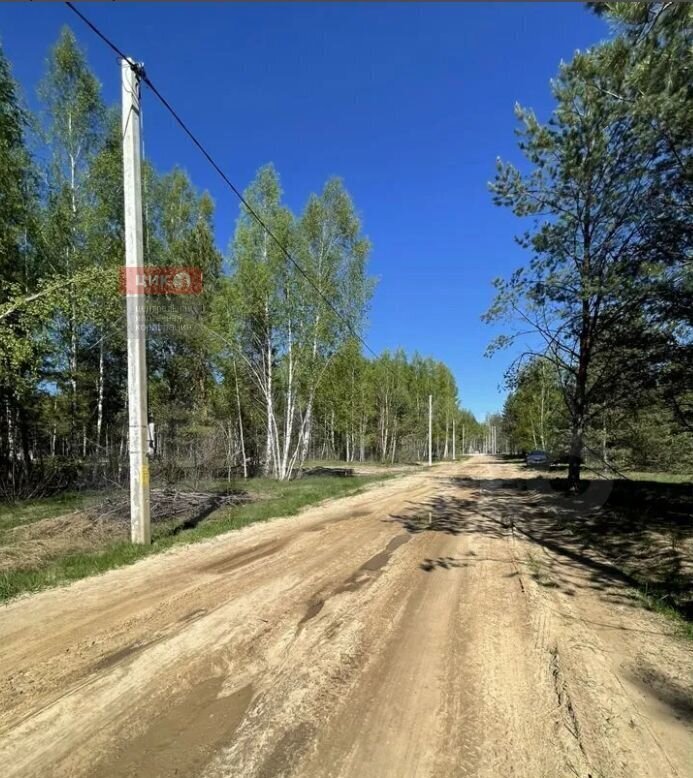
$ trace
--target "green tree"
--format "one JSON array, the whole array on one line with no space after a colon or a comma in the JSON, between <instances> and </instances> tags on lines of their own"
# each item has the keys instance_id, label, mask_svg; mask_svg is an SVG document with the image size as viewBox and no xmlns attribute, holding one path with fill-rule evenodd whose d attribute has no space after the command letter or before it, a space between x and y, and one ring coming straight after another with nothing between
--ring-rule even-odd
<instances>
[{"instance_id":1,"label":"green tree","mask_svg":"<svg viewBox=\"0 0 693 778\"><path fill-rule=\"evenodd\" d=\"M150 417L159 430L157 442L161 453L179 462L185 462L197 474L206 456L202 439L211 434L213 423L210 414L214 389L213 360L221 344L214 338L210 325L221 267L221 256L215 245L213 230L214 206L209 194L197 192L184 171L176 169L161 178L149 173L146 247L149 263L165 267L195 268L202 272L202 293L194 295L156 295L148 299L147 310L149 338Z\"/></svg>"},{"instance_id":2,"label":"green tree","mask_svg":"<svg viewBox=\"0 0 693 778\"><path fill-rule=\"evenodd\" d=\"M320 195L311 195L297 226L297 248L303 270L310 281L301 272L296 275L296 294L299 301L300 327L296 334L305 345L303 356L305 367L305 407L302 412L300 462L304 462L310 443L315 396L324 371L332 358L361 329L373 287L365 272L370 243L362 234L361 224L350 197L341 180L334 177L327 182Z\"/></svg>"},{"instance_id":3,"label":"green tree","mask_svg":"<svg viewBox=\"0 0 693 778\"><path fill-rule=\"evenodd\" d=\"M552 88L557 105L549 122L542 125L532 111L518 107L520 146L532 167L525 175L512 165L500 162L492 189L497 203L511 208L518 217L534 217L533 228L519 239L533 254L530 264L516 272L507 282L497 282L498 296L486 318L512 317L520 320L543 341L539 349L529 349L553 362L561 379L571 426L569 482L574 489L578 484L585 437L593 416L607 399L614 405L639 388L647 388L654 379L654 364L643 357L661 347L661 329L652 326L653 278L662 278L685 243L684 234L672 219L672 195L666 174L659 167L661 148L651 132L651 115L638 113L622 95L631 88L634 62L627 54L633 42L619 37L615 42L576 55L570 63L563 65ZM506 336L495 343L502 346L516 336ZM665 247L660 241L669 228Z\"/></svg>"},{"instance_id":4,"label":"green tree","mask_svg":"<svg viewBox=\"0 0 693 778\"><path fill-rule=\"evenodd\" d=\"M45 133L50 146L51 156L47 173L48 187L45 231L50 252L50 262L66 280L72 281L90 264L91 258L85 249L90 195L86 184L91 163L103 143L105 110L100 94L100 85L89 69L84 55L70 29L64 26L48 58L47 72L39 88L39 94L45 108ZM74 449L79 410L78 383L80 379L78 360L84 323L93 320L88 284L74 282L65 287L64 308L56 319L56 334L64 346L67 381L70 400L70 446ZM88 409L82 409L81 416L88 415ZM59 363L57 373L63 374Z\"/></svg>"},{"instance_id":5,"label":"green tree","mask_svg":"<svg viewBox=\"0 0 693 778\"><path fill-rule=\"evenodd\" d=\"M293 285L283 253L249 211L242 207L233 240L230 259L233 276L231 283L225 286L226 299L219 302L223 309L235 311L236 316L226 318L230 329L225 333L234 350L233 356L240 358L262 396L265 412L265 442L263 456L263 469L281 478L286 476L287 459L283 455L285 438L278 415L277 398L277 366L280 355L288 351L286 398L287 415L292 416L294 405L293 339L294 335L289 308L294 304ZM281 189L278 175L271 165L259 170L255 180L244 193L245 198L284 245L293 246L294 221L289 211L281 203Z\"/></svg>"},{"instance_id":6,"label":"green tree","mask_svg":"<svg viewBox=\"0 0 693 778\"><path fill-rule=\"evenodd\" d=\"M512 450L519 451L537 449L553 453L560 452L565 443L565 435L568 426L561 384L554 365L550 361L540 358L535 358L521 368L510 384L512 390L506 401L503 412L502 428Z\"/></svg>"},{"instance_id":7,"label":"green tree","mask_svg":"<svg viewBox=\"0 0 693 778\"><path fill-rule=\"evenodd\" d=\"M30 433L31 419L35 411L36 390L44 345L42 336L43 328L41 312L23 303L37 293L41 275L41 257L37 227L38 205L36 174L25 144L29 116L19 103L16 87L4 51L0 48L0 186L0 276L4 282L0 286L0 478L5 482L5 489L14 490L19 476L15 468L21 467L24 476L29 476L32 464Z\"/></svg>"}]
</instances>

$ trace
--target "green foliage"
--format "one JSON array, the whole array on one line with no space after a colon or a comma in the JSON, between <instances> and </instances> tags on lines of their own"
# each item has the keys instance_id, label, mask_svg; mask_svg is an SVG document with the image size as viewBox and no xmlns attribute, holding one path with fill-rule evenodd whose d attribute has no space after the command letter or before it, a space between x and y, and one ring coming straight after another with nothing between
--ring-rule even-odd
<instances>
[{"instance_id":1,"label":"green foliage","mask_svg":"<svg viewBox=\"0 0 693 778\"><path fill-rule=\"evenodd\" d=\"M330 179L320 195L312 195L298 220L282 205L279 178L273 166L265 166L245 193L245 198L274 235L299 262L300 271L246 208L241 210L231 250L232 280L222 285L214 317L225 340L225 357L234 367L234 383L240 366L245 377L253 383L261 399L264 428L264 447L255 445L255 458L266 472L284 480L306 460L313 433L316 397L331 364L353 333L361 329L372 286L365 273L369 242L361 235L361 225L349 196L340 180ZM231 374L228 364L224 369L225 374Z\"/></svg>"},{"instance_id":2,"label":"green foliage","mask_svg":"<svg viewBox=\"0 0 693 778\"><path fill-rule=\"evenodd\" d=\"M661 374L678 377L690 354L690 324L683 319L676 320L675 309L687 295L691 249L690 125L693 120L691 94L690 10L639 4L627 11L622 4L610 4L603 10L617 25L618 35L563 64L552 87L557 106L548 122L542 124L532 111L517 106L519 146L530 164L528 173L500 160L492 189L495 203L511 208L518 217L532 217L532 227L518 241L533 254L527 266L497 284L498 295L486 318L521 320L522 331L531 330L540 346L529 351L551 362L560 381L570 422L571 482L576 485L586 436L603 415L604 407L615 409L658 388ZM683 414L684 403L670 378L665 388ZM519 336L514 332L495 345L507 345Z\"/></svg>"},{"instance_id":3,"label":"green foliage","mask_svg":"<svg viewBox=\"0 0 693 778\"><path fill-rule=\"evenodd\" d=\"M512 390L505 403L502 426L512 451L543 450L557 455L567 449L567 430L569 426L561 384L554 365L546 359L536 358L521 368L511 383Z\"/></svg>"},{"instance_id":4,"label":"green foliage","mask_svg":"<svg viewBox=\"0 0 693 778\"><path fill-rule=\"evenodd\" d=\"M41 328L45 315L45 309L39 297L35 307L28 310L17 302L35 296L40 288L43 256L38 225L38 183L36 171L26 148L26 134L29 123L28 114L20 105L8 62L0 47L0 278L0 398L0 483L13 467L17 450L21 449L26 457L29 445L26 436L16 436L11 445L10 438L17 423L29 425L45 344Z\"/></svg>"},{"instance_id":5,"label":"green foliage","mask_svg":"<svg viewBox=\"0 0 693 778\"><path fill-rule=\"evenodd\" d=\"M433 395L433 437L435 458L452 459L453 419L455 423L456 453L462 454L462 435L466 425L466 441L470 442L478 424L469 413L459 409L457 383L448 368L443 364L416 354L409 360L402 350L387 352L369 362L361 355L357 343L352 339L337 355L329 367L318 400L318 416L322 419L325 431L321 455L332 457L341 456L348 461L363 460L367 454L373 453L382 461L417 461L427 458L428 434L428 396Z\"/></svg>"},{"instance_id":6,"label":"green foliage","mask_svg":"<svg viewBox=\"0 0 693 778\"><path fill-rule=\"evenodd\" d=\"M426 448L428 392L435 395L434 429L437 456L451 456L452 422L458 412L455 382L446 367L415 356L410 365L403 352L371 362L363 358L359 341L374 286L366 271L370 245L351 197L340 179L332 177L296 216L283 203L279 176L271 165L262 167L244 196L303 269L301 273L245 207L241 207L225 267L214 240L214 205L208 194L199 192L182 169L163 174L143 163L144 248L147 265L197 267L203 274L202 295L143 297L148 333L148 413L154 426L152 472L171 484L183 478L195 483L211 475L265 474L288 480L309 456L419 458ZM0 492L10 497L127 479L127 339L124 304L118 281L124 256L121 111L104 104L99 83L73 33L65 27L49 53L40 90L39 140L45 144L34 163L25 147L25 134L32 120L18 102L8 63L0 56L0 157L2 197L0 324Z\"/></svg>"}]
</instances>

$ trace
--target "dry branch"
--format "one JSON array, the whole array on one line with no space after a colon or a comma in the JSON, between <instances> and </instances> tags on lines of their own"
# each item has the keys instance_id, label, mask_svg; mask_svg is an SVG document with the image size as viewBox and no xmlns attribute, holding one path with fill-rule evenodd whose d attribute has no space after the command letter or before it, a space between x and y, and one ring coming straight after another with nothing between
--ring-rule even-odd
<instances>
[{"instance_id":1,"label":"dry branch","mask_svg":"<svg viewBox=\"0 0 693 778\"><path fill-rule=\"evenodd\" d=\"M219 494L196 491L184 491L173 489L152 489L150 494L151 506L151 521L160 521L194 513L214 510L223 506L246 504L252 499L248 493L241 491ZM125 521L129 520L130 503L128 496L107 499L89 511L90 516L101 521L106 520Z\"/></svg>"}]
</instances>

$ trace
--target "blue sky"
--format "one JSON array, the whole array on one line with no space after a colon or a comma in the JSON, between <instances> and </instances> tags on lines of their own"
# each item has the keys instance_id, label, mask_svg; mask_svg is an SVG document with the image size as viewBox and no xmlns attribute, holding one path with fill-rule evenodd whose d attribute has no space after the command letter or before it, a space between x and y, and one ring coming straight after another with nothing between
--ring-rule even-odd
<instances>
[{"instance_id":1,"label":"blue sky","mask_svg":"<svg viewBox=\"0 0 693 778\"><path fill-rule=\"evenodd\" d=\"M212 152L235 183L244 189L259 166L271 160L280 172L287 204L298 212L311 191L318 191L330 175L341 175L353 197L373 245L370 272L379 279L365 338L375 351L399 346L444 360L456 374L462 403L480 417L501 407L504 394L499 388L511 356L507 351L486 359L483 350L498 330L479 321L492 299L491 280L514 269L529 257L512 240L523 225L511 214L493 205L487 187L497 156L518 161L513 110L516 101L534 108L544 118L552 108L549 82L560 62L608 35L605 24L578 3L196 3L79 3L81 9L129 55L144 62L149 75ZM74 29L110 103L119 101L119 68L114 56L63 4L5 4L0 4L0 37L29 104L35 106L35 87L43 72L47 51L65 22ZM237 202L152 96L145 93L144 126L147 157L162 171L180 164L199 188L209 189L217 204L216 229L219 246L226 250L238 210Z\"/></svg>"}]
</instances>

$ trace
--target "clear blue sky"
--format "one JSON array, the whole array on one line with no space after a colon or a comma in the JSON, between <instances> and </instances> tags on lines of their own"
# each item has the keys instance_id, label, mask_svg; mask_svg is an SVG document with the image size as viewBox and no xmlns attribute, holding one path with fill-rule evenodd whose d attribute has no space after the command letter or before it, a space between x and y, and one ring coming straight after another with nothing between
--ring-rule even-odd
<instances>
[{"instance_id":1,"label":"clear blue sky","mask_svg":"<svg viewBox=\"0 0 693 778\"><path fill-rule=\"evenodd\" d=\"M528 258L512 241L523 226L509 213L493 205L487 187L497 156L518 161L513 104L521 101L546 118L552 106L549 84L560 61L607 36L607 26L580 3L185 3L80 3L80 8L128 54L145 63L148 73L240 187L245 188L260 165L271 160L280 172L287 202L295 211L334 173L344 178L374 246L369 271L379 279L366 338L375 351L399 346L444 360L457 376L462 403L479 417L502 406L504 392L498 390L511 354L482 355L495 330L479 321L492 297L491 278L507 274ZM66 22L75 30L110 102L119 101L119 69L113 54L61 3L21 4L0 4L0 36L30 105L35 105L35 87L43 72L46 52ZM226 250L238 210L237 202L153 98L145 93L144 120L147 156L162 172L177 164L186 169L197 186L209 190L217 204L216 231L220 247Z\"/></svg>"}]
</instances>

